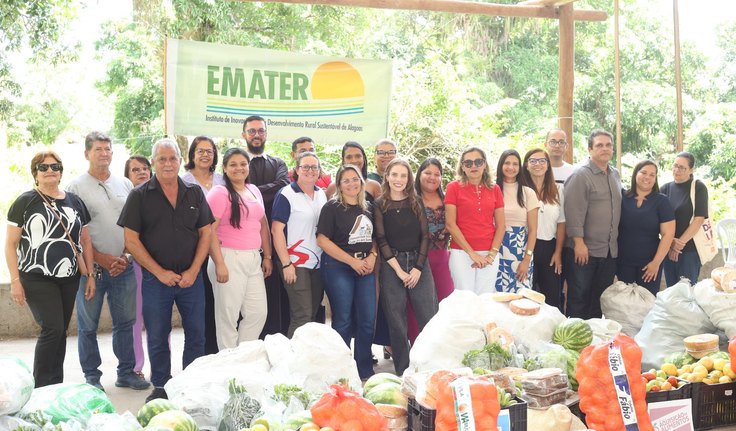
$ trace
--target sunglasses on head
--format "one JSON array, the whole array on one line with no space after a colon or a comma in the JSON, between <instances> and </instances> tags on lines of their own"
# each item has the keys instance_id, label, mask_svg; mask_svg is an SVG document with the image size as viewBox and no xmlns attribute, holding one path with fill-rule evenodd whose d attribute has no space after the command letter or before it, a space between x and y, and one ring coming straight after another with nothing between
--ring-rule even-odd
<instances>
[{"instance_id":1,"label":"sunglasses on head","mask_svg":"<svg viewBox=\"0 0 736 431\"><path fill-rule=\"evenodd\" d=\"M51 164L41 163L36 166L38 171L42 172L46 172L50 167L52 171L57 172L62 171L63 167L62 163L53 163Z\"/></svg>"},{"instance_id":2,"label":"sunglasses on head","mask_svg":"<svg viewBox=\"0 0 736 431\"><path fill-rule=\"evenodd\" d=\"M472 168L474 164L475 166L476 167L480 167L484 165L486 161L482 158L478 158L474 160L467 159L462 161L462 165L466 168Z\"/></svg>"}]
</instances>

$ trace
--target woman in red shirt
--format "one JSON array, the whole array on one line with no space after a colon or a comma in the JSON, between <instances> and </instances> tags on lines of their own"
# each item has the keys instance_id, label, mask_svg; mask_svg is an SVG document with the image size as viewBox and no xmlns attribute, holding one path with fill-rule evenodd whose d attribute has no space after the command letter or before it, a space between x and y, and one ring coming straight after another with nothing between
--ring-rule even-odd
<instances>
[{"instance_id":1,"label":"woman in red shirt","mask_svg":"<svg viewBox=\"0 0 736 431\"><path fill-rule=\"evenodd\" d=\"M456 289L471 290L478 294L495 291L495 284L498 271L498 263L496 256L502 241L505 229L504 201L500 188L492 182L485 152L479 148L472 147L465 150L461 155L457 171L457 180L448 184L445 195L446 219L446 226L451 235L449 267Z\"/></svg>"}]
</instances>

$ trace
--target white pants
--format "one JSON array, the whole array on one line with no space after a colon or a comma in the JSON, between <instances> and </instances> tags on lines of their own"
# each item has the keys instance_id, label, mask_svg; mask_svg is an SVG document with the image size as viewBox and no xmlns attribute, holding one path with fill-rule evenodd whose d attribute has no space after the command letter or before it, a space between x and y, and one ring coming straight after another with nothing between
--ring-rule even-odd
<instances>
[{"instance_id":1,"label":"white pants","mask_svg":"<svg viewBox=\"0 0 736 431\"><path fill-rule=\"evenodd\" d=\"M450 271L454 284L456 290L467 290L472 291L479 295L485 293L496 292L495 286L499 268L498 257L494 260L492 264L481 269L472 267L473 261L465 251L457 249L450 249L449 266ZM487 256L489 251L476 251L482 256Z\"/></svg>"},{"instance_id":2,"label":"white pants","mask_svg":"<svg viewBox=\"0 0 736 431\"><path fill-rule=\"evenodd\" d=\"M213 286L217 343L220 350L237 347L239 343L258 339L266 321L267 313L267 300L264 279L261 267L261 258L258 250L237 250L222 247L222 254L229 273L228 283L218 283L214 263L210 257L208 264L208 274ZM242 315L242 321L238 324L239 315Z\"/></svg>"}]
</instances>

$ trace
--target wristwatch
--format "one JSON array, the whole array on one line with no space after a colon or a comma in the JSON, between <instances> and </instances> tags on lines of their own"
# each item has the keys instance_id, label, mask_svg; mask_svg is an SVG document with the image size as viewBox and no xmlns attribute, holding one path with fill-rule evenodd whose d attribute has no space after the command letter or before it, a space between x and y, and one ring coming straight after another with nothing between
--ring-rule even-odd
<instances>
[{"instance_id":1,"label":"wristwatch","mask_svg":"<svg viewBox=\"0 0 736 431\"><path fill-rule=\"evenodd\" d=\"M525 254L531 257L532 255L533 257L533 251L531 250L527 250L526 249Z\"/></svg>"},{"instance_id":2,"label":"wristwatch","mask_svg":"<svg viewBox=\"0 0 736 431\"><path fill-rule=\"evenodd\" d=\"M124 253L124 257L126 258L129 265L133 263L133 258L131 254L129 253Z\"/></svg>"},{"instance_id":3,"label":"wristwatch","mask_svg":"<svg viewBox=\"0 0 736 431\"><path fill-rule=\"evenodd\" d=\"M379 256L377 255L379 254L375 251L372 251L369 253L375 257Z\"/></svg>"}]
</instances>

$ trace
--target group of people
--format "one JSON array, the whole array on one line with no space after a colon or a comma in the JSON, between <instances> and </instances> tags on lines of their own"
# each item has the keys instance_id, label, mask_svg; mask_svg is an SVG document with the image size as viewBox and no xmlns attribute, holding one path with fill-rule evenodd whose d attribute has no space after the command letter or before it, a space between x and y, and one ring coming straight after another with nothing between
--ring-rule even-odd
<instances>
[{"instance_id":1,"label":"group of people","mask_svg":"<svg viewBox=\"0 0 736 431\"><path fill-rule=\"evenodd\" d=\"M267 122L257 115L244 120L242 134L248 147L227 149L218 170L218 150L213 140L200 135L190 145L185 175L179 176L182 159L177 141L165 138L153 144L151 160L133 155L126 163L123 177L111 172L112 144L108 136L92 131L84 141L89 170L60 189L63 162L52 150L37 153L30 162L35 188L19 196L9 210L5 253L11 276L11 297L20 305L27 303L42 329L35 349L34 372L37 387L62 381L67 329L76 300L80 362L87 382L101 389L100 355L96 337L104 295L108 298L113 326L113 349L118 361L116 386L140 389L155 386L148 399L167 397L163 386L171 377L170 333L173 303L179 309L185 336L183 368L197 358L278 331L290 337L304 323L325 320L323 298L326 293L331 309L331 325L349 347L354 339L354 356L361 379L373 375L372 344L377 342L382 320L388 334L386 341L398 375L408 369L410 345L438 309L438 304L456 288L482 293L530 288L545 293L546 301L572 317L600 317L600 295L615 279L637 283L657 293L663 268L668 285L684 277L697 281L700 262L691 238L707 214L707 188L692 176L695 160L688 152L677 155L673 167L674 181L658 188L656 163L646 160L635 166L629 189L623 189L618 171L610 164L613 153L613 135L603 130L593 130L588 140L589 159L575 167L563 161L568 142L564 130L551 129L542 145L521 156L515 149L502 152L493 179L485 151L473 146L460 154L455 179L442 189L443 167L439 160L429 157L414 172L393 141L384 138L374 146L376 171L369 173L366 151L358 142L347 142L342 149L342 162L333 179L323 171L312 139L303 136L292 143L293 170L283 160L266 154ZM143 378L142 326L146 327L151 383ZM563 294L563 281L567 281L567 298Z\"/></svg>"}]
</instances>

